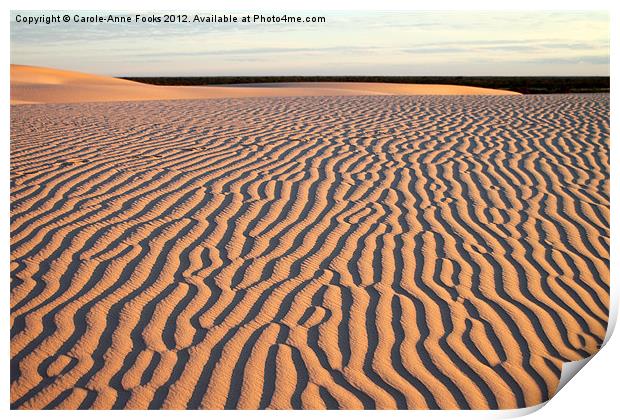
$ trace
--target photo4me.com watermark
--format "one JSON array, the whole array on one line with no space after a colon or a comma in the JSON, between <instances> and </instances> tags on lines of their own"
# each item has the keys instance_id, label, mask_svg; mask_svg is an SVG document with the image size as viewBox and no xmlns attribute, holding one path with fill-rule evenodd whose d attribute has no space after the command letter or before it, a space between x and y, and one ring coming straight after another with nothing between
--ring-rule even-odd
<instances>
[{"instance_id":1,"label":"photo4me.com watermark","mask_svg":"<svg viewBox=\"0 0 620 420\"><path fill-rule=\"evenodd\" d=\"M15 23L30 25L42 25L72 23L93 24L116 23L202 23L253 23L258 24L267 23L327 23L326 16L303 16L284 14L209 14L157 13L137 14L82 14L65 12L35 15L15 14Z\"/></svg>"}]
</instances>

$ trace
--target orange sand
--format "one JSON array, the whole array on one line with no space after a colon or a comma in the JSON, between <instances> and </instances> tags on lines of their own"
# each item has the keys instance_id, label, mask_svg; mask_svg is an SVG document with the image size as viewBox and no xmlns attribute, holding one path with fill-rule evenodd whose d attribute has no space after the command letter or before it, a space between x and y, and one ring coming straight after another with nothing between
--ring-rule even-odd
<instances>
[{"instance_id":1,"label":"orange sand","mask_svg":"<svg viewBox=\"0 0 620 420\"><path fill-rule=\"evenodd\" d=\"M97 102L173 99L199 99L249 97L312 96L392 95L518 95L514 92L465 86L374 83L285 83L230 86L154 86L115 78L47 68L17 65L11 65L11 104Z\"/></svg>"},{"instance_id":2,"label":"orange sand","mask_svg":"<svg viewBox=\"0 0 620 420\"><path fill-rule=\"evenodd\" d=\"M11 107L11 403L13 408L477 408L513 408L539 404L555 393L563 361L578 360L597 351L605 335L609 301L609 95L554 95L546 96L345 96L26 105ZM128 95L160 95L160 89L127 82L57 74L55 79L44 72L30 91L56 86L48 96L27 97L29 79L14 76L13 99L25 101L40 99L75 99L83 94L128 100Z\"/></svg>"}]
</instances>

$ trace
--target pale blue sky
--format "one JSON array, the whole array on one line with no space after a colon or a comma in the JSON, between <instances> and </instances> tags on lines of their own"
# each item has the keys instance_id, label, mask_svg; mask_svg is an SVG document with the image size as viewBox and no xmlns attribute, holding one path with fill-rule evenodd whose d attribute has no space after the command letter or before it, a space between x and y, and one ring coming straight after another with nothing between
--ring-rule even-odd
<instances>
[{"instance_id":1,"label":"pale blue sky","mask_svg":"<svg viewBox=\"0 0 620 420\"><path fill-rule=\"evenodd\" d=\"M514 12L504 11L482 12L319 12L288 12L298 16L326 16L328 23L306 24L135 24L70 24L30 25L15 22L15 15L32 16L64 12L11 12L11 63L35 65L111 75L158 76L263 75L582 75L609 75L609 18L607 13L586 11L582 12Z\"/></svg>"}]
</instances>

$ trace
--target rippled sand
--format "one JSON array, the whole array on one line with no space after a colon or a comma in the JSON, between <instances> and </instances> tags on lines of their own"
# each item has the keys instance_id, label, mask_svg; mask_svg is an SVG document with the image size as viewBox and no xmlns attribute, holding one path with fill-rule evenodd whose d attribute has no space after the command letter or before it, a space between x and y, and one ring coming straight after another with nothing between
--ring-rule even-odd
<instances>
[{"instance_id":1,"label":"rippled sand","mask_svg":"<svg viewBox=\"0 0 620 420\"><path fill-rule=\"evenodd\" d=\"M554 395L563 363L596 353L605 335L609 302L609 95L554 95L550 96L379 96L231 99L12 106L11 114L11 401L14 408L512 408L538 404Z\"/></svg>"}]
</instances>

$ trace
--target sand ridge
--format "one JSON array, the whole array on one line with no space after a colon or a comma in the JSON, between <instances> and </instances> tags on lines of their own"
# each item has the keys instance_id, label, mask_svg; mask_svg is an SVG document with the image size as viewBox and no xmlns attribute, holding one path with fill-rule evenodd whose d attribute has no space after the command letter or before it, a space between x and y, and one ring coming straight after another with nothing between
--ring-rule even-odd
<instances>
[{"instance_id":1,"label":"sand ridge","mask_svg":"<svg viewBox=\"0 0 620 420\"><path fill-rule=\"evenodd\" d=\"M551 95L547 96L383 96L228 99L13 106L11 116L11 403L13 408L477 408L513 408L536 405L554 395L563 361L578 360L597 351L605 336L609 303L609 95Z\"/></svg>"},{"instance_id":2,"label":"sand ridge","mask_svg":"<svg viewBox=\"0 0 620 420\"><path fill-rule=\"evenodd\" d=\"M31 103L67 103L180 99L201 99L251 97L327 96L392 95L519 95L514 92L465 86L374 83L290 83L214 86L154 86L116 78L33 66L11 65L11 105Z\"/></svg>"}]
</instances>

